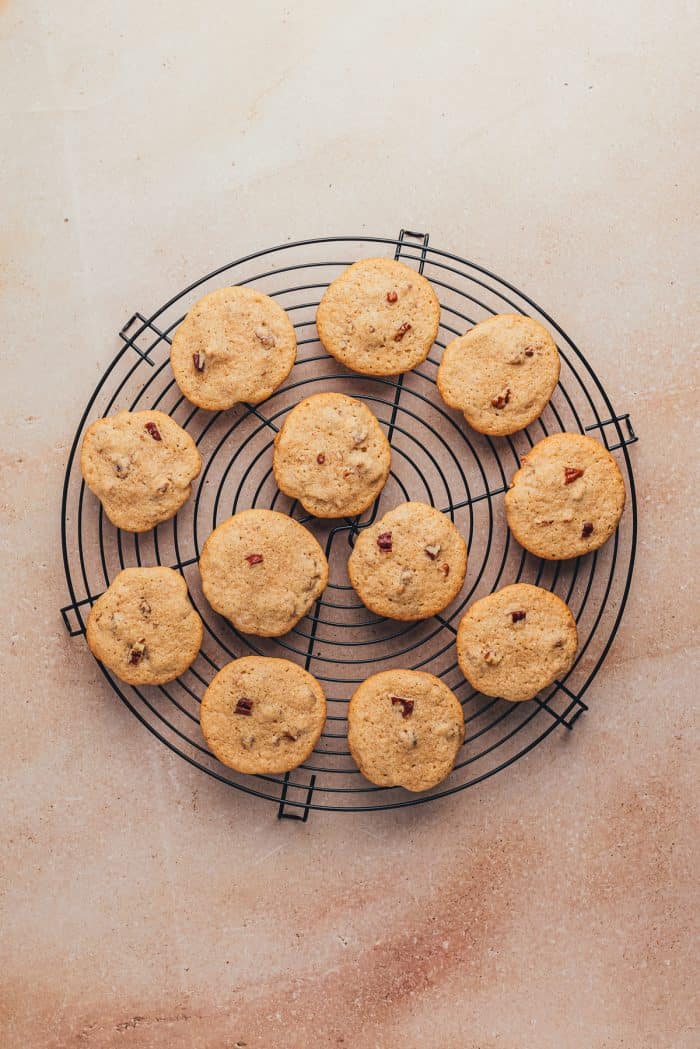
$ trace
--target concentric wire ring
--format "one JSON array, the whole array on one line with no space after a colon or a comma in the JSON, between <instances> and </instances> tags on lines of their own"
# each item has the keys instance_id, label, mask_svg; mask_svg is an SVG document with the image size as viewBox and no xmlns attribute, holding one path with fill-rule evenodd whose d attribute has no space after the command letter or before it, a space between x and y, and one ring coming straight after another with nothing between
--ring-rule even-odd
<instances>
[{"instance_id":1,"label":"concentric wire ring","mask_svg":"<svg viewBox=\"0 0 700 1049\"><path fill-rule=\"evenodd\" d=\"M602 664L619 626L632 576L636 543L637 507L628 447L636 439L627 416L618 416L589 363L560 327L526 295L489 271L451 253L429 247L427 236L402 232L398 238L338 237L301 241L260 251L224 266L180 292L149 317L137 313L120 333L124 342L90 398L74 438L65 477L62 514L63 552L70 602L62 612L71 634L84 633L86 611L123 566L165 564L182 571L205 625L205 642L196 663L179 681L159 688L131 688L102 668L111 685L135 716L161 741L193 765L240 790L280 803L280 814L307 818L309 810L360 811L418 804L480 782L524 755L557 728L569 729L585 706L582 698ZM230 514L255 505L289 513L313 531L330 558L330 584L312 611L286 637L265 640L240 634L210 609L202 595L196 562L207 534ZM287 382L263 404L213 414L196 409L181 397L169 367L169 342L185 313L202 294L226 284L251 284L277 299L290 314L298 336L298 361ZM545 434L563 430L592 433L615 454L628 488L628 507L616 536L602 550L573 562L548 563L529 556L513 541L505 524L502 498L522 453ZM198 706L209 680L228 660L250 653L284 656L305 666L322 682L329 701L329 717L321 740L311 759L290 776L243 777L219 764L208 752L199 729ZM428 670L442 677L457 694L464 708L468 736L454 772L440 787L417 796L367 783L354 766L347 750L345 712L353 688L370 674L393 665ZM288 411L306 395L335 389L364 400L379 418L392 444L392 471L376 506L357 520L323 522L311 517L276 489L271 468L271 444ZM374 254L391 255L424 271L442 301L441 329L427 362L397 379L371 378L348 371L324 353L315 333L315 311L324 289L351 261ZM513 438L486 438L470 430L460 415L445 407L434 384L440 353L448 341L479 320L498 312L525 312L547 325L558 343L562 364L560 384L540 420ZM577 619L581 646L572 671L535 701L516 705L474 694L458 671L454 641L458 620L473 599L519 579L549 587L567 601ZM143 535L116 531L81 480L78 452L84 431L92 420L123 408L165 410L192 434L205 463L193 497L174 519ZM409 499L427 502L449 514L470 546L468 574L463 592L443 614L418 624L383 620L366 610L349 585L345 562L358 531L396 503Z\"/></svg>"}]
</instances>

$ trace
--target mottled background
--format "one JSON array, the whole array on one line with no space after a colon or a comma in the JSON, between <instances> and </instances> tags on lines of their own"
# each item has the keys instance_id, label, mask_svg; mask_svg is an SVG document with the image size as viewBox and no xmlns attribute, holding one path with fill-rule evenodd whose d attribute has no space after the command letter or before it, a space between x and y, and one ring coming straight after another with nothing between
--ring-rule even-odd
<instances>
[{"instance_id":1,"label":"mottled background","mask_svg":"<svg viewBox=\"0 0 700 1049\"><path fill-rule=\"evenodd\" d=\"M691 508L697 435L696 190L698 158L693 69L694 3L386 2L222 3L3 0L0 4L2 403L2 847L1 1042L10 1049L211 1049L350 1046L374 1049L687 1049L697 1045L692 877L698 866L693 721L697 684L691 592L699 545ZM620 409L630 411L641 441L631 449L640 495L639 559L630 604L615 646L587 697L592 709L566 738L556 733L524 761L472 790L415 811L348 817L314 814L306 825L275 821L273 808L218 785L160 747L115 698L80 639L69 641L57 612L66 599L59 547L60 487L70 439L87 396L118 345L114 333L136 308L151 309L190 280L239 254L283 239L340 232L393 234L402 226L430 230L432 240L508 275L542 302L585 349Z\"/></svg>"}]
</instances>

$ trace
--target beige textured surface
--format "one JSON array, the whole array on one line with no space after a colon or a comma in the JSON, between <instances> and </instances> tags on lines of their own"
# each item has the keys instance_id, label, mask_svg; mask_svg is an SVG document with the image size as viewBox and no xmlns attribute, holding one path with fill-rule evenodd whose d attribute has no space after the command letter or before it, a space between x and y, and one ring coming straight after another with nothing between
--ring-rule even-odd
<instances>
[{"instance_id":1,"label":"beige textured surface","mask_svg":"<svg viewBox=\"0 0 700 1049\"><path fill-rule=\"evenodd\" d=\"M694 136L696 37L692 5L645 3L435 5L382 3L236 6L215 2L200 23L188 3L48 4L8 0L0 5L2 179L2 611L3 709L0 774L3 814L0 1000L3 1044L12 1049L230 1049L244 1041L248 1049L347 1049L691 1049L696 1043L693 880L700 865L694 819L698 618L691 570L700 556L689 496L699 485L689 452L697 445L696 413L689 399L697 358L695 193L689 176L700 167ZM88 395L119 344L114 332L137 309L149 309L199 275L235 256L289 238L343 231L395 234L403 226L430 231L433 244L465 254L529 290L582 346L620 410L629 410L641 439L631 450L640 501L639 556L630 601L616 642L589 693L590 713L510 769L462 794L409 811L277 823L272 808L203 776L150 737L115 697L81 639L69 639L56 610L67 601L59 553L60 487L71 438Z\"/></svg>"}]
</instances>

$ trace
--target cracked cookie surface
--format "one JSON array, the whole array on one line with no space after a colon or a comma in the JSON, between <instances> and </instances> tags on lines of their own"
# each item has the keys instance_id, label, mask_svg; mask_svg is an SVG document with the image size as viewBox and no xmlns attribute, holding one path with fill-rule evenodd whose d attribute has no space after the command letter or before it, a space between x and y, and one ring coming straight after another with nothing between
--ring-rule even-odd
<instances>
[{"instance_id":1,"label":"cracked cookie surface","mask_svg":"<svg viewBox=\"0 0 700 1049\"><path fill-rule=\"evenodd\" d=\"M467 565L467 548L464 539L448 517L435 508L421 502L406 502L389 511L382 518L360 532L348 561L348 570L351 584L365 605L378 615L405 621L423 619L442 611L457 595L463 586Z\"/></svg>"},{"instance_id":2,"label":"cracked cookie surface","mask_svg":"<svg viewBox=\"0 0 700 1049\"><path fill-rule=\"evenodd\" d=\"M504 498L508 525L517 541L526 549L537 556L550 560L560 560L581 556L599 548L611 537L617 528L624 508L626 495L624 481L615 460L602 444L589 436L571 433L558 433L542 439L523 457L521 467L514 476Z\"/></svg>"},{"instance_id":3,"label":"cracked cookie surface","mask_svg":"<svg viewBox=\"0 0 700 1049\"><path fill-rule=\"evenodd\" d=\"M188 400L206 410L225 410L241 402L257 404L269 397L287 379L296 359L296 338L293 326L286 312L275 300L252 288L235 286L216 290L206 295L192 307L173 335L170 360L177 385Z\"/></svg>"},{"instance_id":4,"label":"cracked cookie surface","mask_svg":"<svg viewBox=\"0 0 700 1049\"><path fill-rule=\"evenodd\" d=\"M320 737L326 718L326 701L320 683L309 673L289 660L255 656L234 660L219 671L207 689L201 703L200 720L202 731L209 748L222 763L240 772L252 774L279 773L294 769L308 758Z\"/></svg>"},{"instance_id":5,"label":"cracked cookie surface","mask_svg":"<svg viewBox=\"0 0 700 1049\"><path fill-rule=\"evenodd\" d=\"M445 349L438 369L437 384L443 400L451 407L460 409L469 425L479 432L493 436L509 435L524 428L539 417L549 401L559 378L560 364L557 347L547 329L534 319L520 315L501 314L480 322L463 335L451 341Z\"/></svg>"},{"instance_id":6,"label":"cracked cookie surface","mask_svg":"<svg viewBox=\"0 0 700 1049\"><path fill-rule=\"evenodd\" d=\"M275 478L280 489L290 497L297 498L308 512L322 518L336 518L360 514L372 504L386 483L391 464L391 450L387 439L375 415L363 402L339 393L330 392L312 395L296 405L287 416L275 440L273 463Z\"/></svg>"},{"instance_id":7,"label":"cracked cookie surface","mask_svg":"<svg viewBox=\"0 0 700 1049\"><path fill-rule=\"evenodd\" d=\"M440 307L436 294L426 278L402 262L384 258L370 258L354 263L334 280L323 295L317 311L316 321L319 337L326 350L345 366L355 371L376 376L395 375L412 369L425 360L437 336L440 318Z\"/></svg>"},{"instance_id":8,"label":"cracked cookie surface","mask_svg":"<svg viewBox=\"0 0 700 1049\"><path fill-rule=\"evenodd\" d=\"M243 632L259 636L274 637L287 633L308 611L328 584L328 565L322 549L312 534L303 526L284 514L266 509L249 509L230 517L214 530L204 544L199 563L203 591L211 607Z\"/></svg>"},{"instance_id":9,"label":"cracked cookie surface","mask_svg":"<svg viewBox=\"0 0 700 1049\"><path fill-rule=\"evenodd\" d=\"M125 412L94 421L86 431L81 448L80 463L82 475L88 487L99 499L109 520L117 527L130 532L143 532L174 516L191 495L192 481L201 471L201 458L193 440L171 417L157 410Z\"/></svg>"},{"instance_id":10,"label":"cracked cookie surface","mask_svg":"<svg viewBox=\"0 0 700 1049\"><path fill-rule=\"evenodd\" d=\"M203 625L200 617L190 602L186 582L179 573L167 567L126 568L117 575L105 593L99 597L89 614L86 632L87 643L93 655L125 682L133 685L164 684L178 677L188 669L199 653L203 637Z\"/></svg>"},{"instance_id":11,"label":"cracked cookie surface","mask_svg":"<svg viewBox=\"0 0 700 1049\"><path fill-rule=\"evenodd\" d=\"M461 705L452 691L439 678L424 672L394 669L372 675L355 690L348 708L348 743L353 759L364 776L373 783L382 786L401 786L411 791L423 791L440 783L451 771L464 738L464 719Z\"/></svg>"},{"instance_id":12,"label":"cracked cookie surface","mask_svg":"<svg viewBox=\"0 0 700 1049\"><path fill-rule=\"evenodd\" d=\"M520 583L510 585L473 603L460 622L457 637L457 654L460 668L473 688L489 696L503 698L514 702L528 700L570 670L576 655L578 640L576 623L567 605L555 594L534 585Z\"/></svg>"}]
</instances>

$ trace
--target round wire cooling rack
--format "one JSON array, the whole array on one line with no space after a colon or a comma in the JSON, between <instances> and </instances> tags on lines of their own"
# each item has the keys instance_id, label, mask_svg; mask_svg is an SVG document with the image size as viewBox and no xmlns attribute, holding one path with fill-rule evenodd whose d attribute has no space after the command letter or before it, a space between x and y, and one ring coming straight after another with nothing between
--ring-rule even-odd
<instances>
[{"instance_id":1,"label":"round wire cooling rack","mask_svg":"<svg viewBox=\"0 0 700 1049\"><path fill-rule=\"evenodd\" d=\"M242 791L275 802L281 817L307 820L310 810L363 811L416 805L470 787L512 764L557 730L570 730L587 706L582 699L608 653L622 617L631 582L636 548L637 506L628 446L637 440L628 414L616 413L598 377L571 339L527 294L479 265L430 246L428 235L402 230L398 238L351 236L298 241L259 251L219 268L184 289L149 316L136 312L119 333L123 343L90 397L75 434L66 470L62 509L62 548L70 602L61 612L71 636L84 634L87 611L123 566L164 564L182 572L205 626L205 640L195 664L179 680L162 687L130 687L101 667L112 687L139 721L170 749L207 774ZM330 568L329 585L308 616L283 638L263 639L242 635L209 608L202 594L196 561L210 531L233 513L252 506L285 511L312 530L326 551ZM210 413L194 408L179 392L169 366L170 337L194 302L207 292L225 284L250 284L274 298L288 311L297 332L298 360L287 382L260 406L240 405L228 412ZM562 430L594 434L615 455L626 482L629 503L616 535L599 551L575 560L556 563L537 560L514 543L505 522L502 497L523 453L544 435ZM309 760L291 774L247 777L222 766L208 751L199 728L199 702L211 678L228 660L251 653L289 658L309 669L325 687L329 713L324 733ZM354 766L346 744L346 704L356 685L375 671L393 666L427 670L445 679L463 704L467 731L464 746L451 776L436 788L419 795L369 784ZM337 389L364 400L383 424L393 449L391 476L373 508L359 518L327 522L312 517L277 489L272 473L272 444L287 412L304 396ZM326 286L351 262L373 255L394 256L426 274L441 301L441 325L435 345L424 365L397 378L372 378L348 371L322 351L315 328L315 310ZM513 437L492 439L475 433L441 401L435 382L440 353L448 341L485 317L502 312L527 313L548 327L557 341L562 365L559 385L541 419ZM176 516L149 533L133 534L114 529L81 478L78 452L85 429L93 419L124 409L157 408L170 414L197 442L204 464L194 495ZM456 663L455 637L461 613L476 598L515 581L533 582L557 593L570 605L578 624L580 648L572 670L530 703L513 704L472 692ZM430 503L448 514L468 541L469 565L464 591L441 615L407 624L375 617L362 605L347 581L346 560L358 532L390 507L409 498Z\"/></svg>"}]
</instances>

